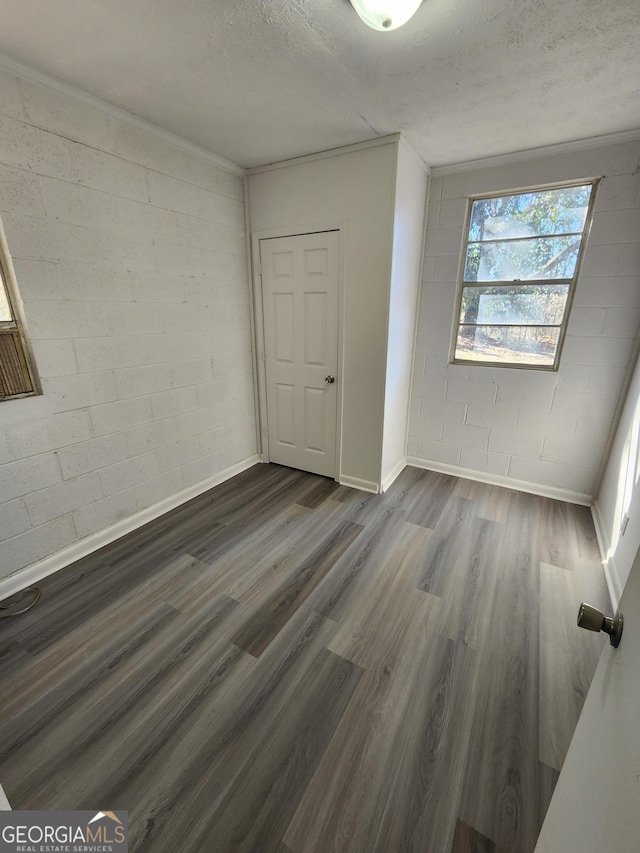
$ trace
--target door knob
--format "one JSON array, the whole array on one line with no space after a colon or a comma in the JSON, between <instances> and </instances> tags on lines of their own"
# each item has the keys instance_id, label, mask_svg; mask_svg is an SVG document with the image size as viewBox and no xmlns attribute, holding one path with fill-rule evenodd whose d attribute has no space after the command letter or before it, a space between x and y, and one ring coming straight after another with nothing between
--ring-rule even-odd
<instances>
[{"instance_id":1,"label":"door knob","mask_svg":"<svg viewBox=\"0 0 640 853\"><path fill-rule=\"evenodd\" d=\"M327 375L329 376L325 377L325 382L328 384L333 384L335 381L335 379L333 375Z\"/></svg>"},{"instance_id":2,"label":"door knob","mask_svg":"<svg viewBox=\"0 0 640 853\"><path fill-rule=\"evenodd\" d=\"M610 644L614 647L618 647L620 642L623 630L623 615L618 611L614 618L605 616L601 610L583 602L580 606L577 621L578 626L594 632L598 632L603 631L609 635L610 639Z\"/></svg>"}]
</instances>

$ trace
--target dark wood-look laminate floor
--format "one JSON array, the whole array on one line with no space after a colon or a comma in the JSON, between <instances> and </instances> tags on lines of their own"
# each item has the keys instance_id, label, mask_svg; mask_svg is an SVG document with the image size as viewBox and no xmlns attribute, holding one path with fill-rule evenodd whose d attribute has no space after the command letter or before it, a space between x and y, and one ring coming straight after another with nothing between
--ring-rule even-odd
<instances>
[{"instance_id":1,"label":"dark wood-look laminate floor","mask_svg":"<svg viewBox=\"0 0 640 853\"><path fill-rule=\"evenodd\" d=\"M0 780L14 809L128 809L131 850L158 853L244 851L375 853L379 851L529 853L535 842L603 644L602 637L575 628L578 605L584 598L606 610L610 606L588 509L408 467L384 496L366 495L312 475L272 465L259 465L120 541L42 582L43 598L30 614L0 622Z\"/></svg>"}]
</instances>

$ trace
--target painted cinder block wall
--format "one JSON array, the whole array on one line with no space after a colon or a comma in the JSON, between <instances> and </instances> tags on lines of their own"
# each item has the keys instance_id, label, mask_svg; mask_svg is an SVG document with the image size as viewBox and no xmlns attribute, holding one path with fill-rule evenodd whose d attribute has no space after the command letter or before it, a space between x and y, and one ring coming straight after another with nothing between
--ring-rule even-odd
<instances>
[{"instance_id":1,"label":"painted cinder block wall","mask_svg":"<svg viewBox=\"0 0 640 853\"><path fill-rule=\"evenodd\" d=\"M76 557L78 543L101 544L105 531L167 504L178 496L201 491L231 469L257 461L250 317L241 169L164 137L77 98L1 71L0 76L0 212L44 392L42 397L0 402L0 580L60 551Z\"/></svg>"},{"instance_id":2,"label":"painted cinder block wall","mask_svg":"<svg viewBox=\"0 0 640 853\"><path fill-rule=\"evenodd\" d=\"M480 168L434 170L431 187L407 451L409 463L589 504L595 490L640 322L640 142L627 142ZM551 372L448 364L467 201L469 195L503 191L601 176L592 227L575 296L559 371Z\"/></svg>"}]
</instances>

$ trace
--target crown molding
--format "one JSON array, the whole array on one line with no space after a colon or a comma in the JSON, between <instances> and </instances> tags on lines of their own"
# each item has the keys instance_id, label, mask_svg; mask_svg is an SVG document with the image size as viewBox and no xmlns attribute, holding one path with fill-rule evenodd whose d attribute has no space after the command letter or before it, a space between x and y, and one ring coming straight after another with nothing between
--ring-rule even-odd
<instances>
[{"instance_id":1,"label":"crown molding","mask_svg":"<svg viewBox=\"0 0 640 853\"><path fill-rule=\"evenodd\" d=\"M243 177L246 170L237 164L179 136L106 101L88 93L51 75L37 70L26 64L0 52L0 70L68 97L102 114L111 119L148 134L216 167Z\"/></svg>"},{"instance_id":2,"label":"crown molding","mask_svg":"<svg viewBox=\"0 0 640 853\"><path fill-rule=\"evenodd\" d=\"M430 167L400 133L396 133L290 159L247 169L170 131L164 129L102 99L0 52L0 70L64 95L114 120L146 133L214 166L240 176L256 174L281 168L397 142L411 152L422 168L434 178L456 173L500 166L543 157L575 152L597 147L640 141L640 128L562 143L450 164Z\"/></svg>"},{"instance_id":3,"label":"crown molding","mask_svg":"<svg viewBox=\"0 0 640 853\"><path fill-rule=\"evenodd\" d=\"M282 161L249 168L245 171L247 175L252 175L293 166L318 160L321 160L370 148L382 146L396 143L400 143L402 138L400 132L368 140L293 158Z\"/></svg>"},{"instance_id":4,"label":"crown molding","mask_svg":"<svg viewBox=\"0 0 640 853\"><path fill-rule=\"evenodd\" d=\"M506 165L539 158L553 156L611 145L640 141L640 128L632 130L625 131L525 150L447 165L431 167L432 178L442 177L451 174Z\"/></svg>"}]
</instances>

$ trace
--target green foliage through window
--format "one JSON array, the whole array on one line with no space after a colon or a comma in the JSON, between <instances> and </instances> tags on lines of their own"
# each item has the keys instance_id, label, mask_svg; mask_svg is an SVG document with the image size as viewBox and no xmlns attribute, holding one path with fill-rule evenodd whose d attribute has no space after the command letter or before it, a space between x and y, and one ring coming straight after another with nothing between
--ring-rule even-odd
<instances>
[{"instance_id":1,"label":"green foliage through window","mask_svg":"<svg viewBox=\"0 0 640 853\"><path fill-rule=\"evenodd\" d=\"M533 367L552 369L556 367L592 203L594 182L580 185L529 191L472 200L460 298L460 309L454 361Z\"/></svg>"}]
</instances>

